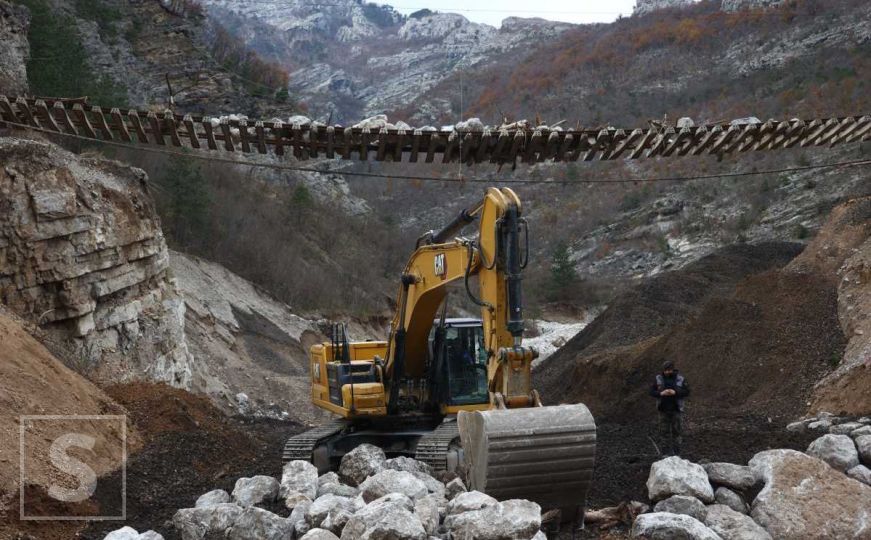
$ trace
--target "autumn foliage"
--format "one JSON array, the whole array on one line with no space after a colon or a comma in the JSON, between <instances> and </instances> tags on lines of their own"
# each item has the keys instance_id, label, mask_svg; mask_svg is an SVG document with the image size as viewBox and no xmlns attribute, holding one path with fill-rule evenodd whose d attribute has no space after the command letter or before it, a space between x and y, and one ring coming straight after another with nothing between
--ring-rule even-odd
<instances>
[{"instance_id":1,"label":"autumn foliage","mask_svg":"<svg viewBox=\"0 0 871 540\"><path fill-rule=\"evenodd\" d=\"M220 25L215 25L211 48L211 52L214 59L237 75L246 83L252 86L252 92L261 93L265 90L276 91L287 87L289 80L288 72L281 66L265 60Z\"/></svg>"}]
</instances>

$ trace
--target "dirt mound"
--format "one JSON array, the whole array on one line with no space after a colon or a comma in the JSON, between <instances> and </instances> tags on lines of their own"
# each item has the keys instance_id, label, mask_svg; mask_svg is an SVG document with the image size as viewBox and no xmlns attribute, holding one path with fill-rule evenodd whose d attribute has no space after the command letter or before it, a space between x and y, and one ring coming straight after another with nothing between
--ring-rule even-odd
<instances>
[{"instance_id":1,"label":"dirt mound","mask_svg":"<svg viewBox=\"0 0 871 540\"><path fill-rule=\"evenodd\" d=\"M212 489L224 489L230 492L239 477L262 474L280 476L282 464L280 453L287 438L303 429L298 423L228 417L211 403L208 398L160 384L135 383L109 387L106 392L128 409L133 423L146 439L144 447L127 461L127 524L139 530L155 529L169 540L178 538L176 532L165 524L178 509L192 506L198 496ZM101 540L108 531L118 528L117 524L95 523L81 534L84 539ZM113 474L105 480L111 485L120 485L120 474ZM106 500L99 503L109 505L113 502Z\"/></svg>"},{"instance_id":2,"label":"dirt mound","mask_svg":"<svg viewBox=\"0 0 871 540\"><path fill-rule=\"evenodd\" d=\"M3 412L0 416L0 538L14 538L19 513L20 451L21 415L62 416L123 415L125 411L99 388L63 364L30 335L34 330L0 306L0 408ZM109 474L119 463L123 427L119 423L94 420L65 420L56 418L37 421L25 421L25 510L28 515L67 515L74 510L80 515L95 515L97 508L86 503L73 508L49 499L45 494L49 484L75 489L79 484L51 464L49 447L61 436L73 430L94 436L94 444L87 457L81 456L97 475ZM70 538L77 525L71 527L69 522L42 523L39 538ZM130 446L135 447L140 444L140 434L128 425L126 433ZM75 456L79 449L73 449L70 453Z\"/></svg>"},{"instance_id":3,"label":"dirt mound","mask_svg":"<svg viewBox=\"0 0 871 540\"><path fill-rule=\"evenodd\" d=\"M599 419L632 421L651 412L654 401L645 394L664 357L674 360L688 377L694 392L690 406L701 411L750 411L772 416L793 415L804 409L809 387L833 366L845 344L838 324L835 284L818 274L796 274L777 271L801 250L793 244L767 244L755 246L732 246L680 270L653 278L617 298L601 316L535 371L535 383L548 402L585 402Z\"/></svg>"},{"instance_id":4,"label":"dirt mound","mask_svg":"<svg viewBox=\"0 0 871 540\"><path fill-rule=\"evenodd\" d=\"M160 384L132 383L108 387L106 393L127 409L128 424L134 428L143 442L130 451L126 473L126 504L127 520L123 523L139 530L155 529L169 540L179 537L166 523L178 509L192 506L198 496L217 487L231 492L236 478L261 474L279 476L282 464L280 454L286 438L302 429L297 423L227 417L205 397ZM20 532L42 540L67 540L74 537L89 540L101 540L106 533L122 526L121 522L18 522L18 498L16 493L6 498L8 510L0 527L0 538L13 538ZM86 503L91 511L116 512L122 481L119 471L100 477L95 497ZM51 510L51 499L31 497L27 502Z\"/></svg>"},{"instance_id":5,"label":"dirt mound","mask_svg":"<svg viewBox=\"0 0 871 540\"><path fill-rule=\"evenodd\" d=\"M65 366L29 334L23 323L0 307L0 409L3 413L0 417L0 483L3 491L13 492L18 489L19 483L20 422L19 415L100 415L124 414L124 410L96 386ZM100 449L114 445L122 435L116 426L108 426L104 429L94 426L94 432L104 437L94 446L97 460L93 462L97 473L106 473L113 468L115 460L101 458ZM55 429L50 425L27 424L28 455L47 456L47 448L53 439L50 435ZM27 464L27 483L42 486L48 485L51 468L46 460L38 459ZM128 432L129 439L134 443L139 439L135 432Z\"/></svg>"}]
</instances>

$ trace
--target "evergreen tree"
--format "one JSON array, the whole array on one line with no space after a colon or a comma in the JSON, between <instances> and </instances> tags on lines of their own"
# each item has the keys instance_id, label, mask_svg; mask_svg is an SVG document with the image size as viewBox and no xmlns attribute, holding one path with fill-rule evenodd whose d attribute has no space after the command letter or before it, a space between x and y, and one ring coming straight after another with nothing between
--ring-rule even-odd
<instances>
[{"instance_id":1,"label":"evergreen tree","mask_svg":"<svg viewBox=\"0 0 871 540\"><path fill-rule=\"evenodd\" d=\"M291 215L296 221L298 224L301 223L306 214L311 208L313 206L314 200L309 190L304 184L300 182L295 187L291 197L289 207Z\"/></svg>"},{"instance_id":2,"label":"evergreen tree","mask_svg":"<svg viewBox=\"0 0 871 540\"><path fill-rule=\"evenodd\" d=\"M207 223L208 211L210 198L205 179L198 165L191 159L180 157L172 157L167 170L164 174L161 183L166 191L168 200L165 215L169 225L167 229L170 236L176 244L183 247L187 246L203 233Z\"/></svg>"},{"instance_id":3,"label":"evergreen tree","mask_svg":"<svg viewBox=\"0 0 871 540\"><path fill-rule=\"evenodd\" d=\"M570 257L570 252L568 246L565 242L561 241L555 245L551 260L550 276L549 299L553 301L564 297L568 291L578 280L578 276Z\"/></svg>"}]
</instances>

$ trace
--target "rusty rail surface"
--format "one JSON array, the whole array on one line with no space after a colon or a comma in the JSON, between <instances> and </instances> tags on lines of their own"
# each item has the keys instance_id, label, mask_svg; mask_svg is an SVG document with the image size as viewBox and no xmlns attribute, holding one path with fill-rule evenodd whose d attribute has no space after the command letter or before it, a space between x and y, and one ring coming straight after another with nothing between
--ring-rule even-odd
<instances>
[{"instance_id":1,"label":"rusty rail surface","mask_svg":"<svg viewBox=\"0 0 871 540\"><path fill-rule=\"evenodd\" d=\"M21 124L49 131L94 139L139 144L279 155L291 154L298 160L330 158L403 162L480 163L533 163L545 161L587 161L751 152L814 146L831 146L871 139L871 115L805 120L798 119L740 124L725 123L683 128L668 126L631 129L557 130L541 128L468 131L374 130L336 126L291 125L277 121L251 121L178 114L102 108L80 102L49 98L25 98L0 95L0 125Z\"/></svg>"}]
</instances>

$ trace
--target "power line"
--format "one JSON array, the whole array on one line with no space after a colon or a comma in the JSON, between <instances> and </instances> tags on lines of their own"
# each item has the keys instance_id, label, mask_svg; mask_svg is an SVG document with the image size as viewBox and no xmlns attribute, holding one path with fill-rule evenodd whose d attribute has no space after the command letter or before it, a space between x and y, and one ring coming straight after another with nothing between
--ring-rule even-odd
<instances>
[{"instance_id":1,"label":"power line","mask_svg":"<svg viewBox=\"0 0 871 540\"><path fill-rule=\"evenodd\" d=\"M126 148L135 151L140 151L228 164L295 172L303 172L391 180L403 180L437 182L493 184L496 180L484 178L442 178L430 176L396 175L338 170L324 170L313 167L304 167L272 163L261 163L186 152L179 152L147 146L134 146L129 144L91 138L69 133L59 132L18 123L5 121L0 121L0 125L4 124L26 130L61 136L114 147ZM523 179L503 180L506 184L541 185L624 184L671 182L685 182L775 174L835 168L848 168L871 164L871 158L833 163L790 167L755 171L701 175L642 178L633 178L570 180L553 180Z\"/></svg>"}]
</instances>

